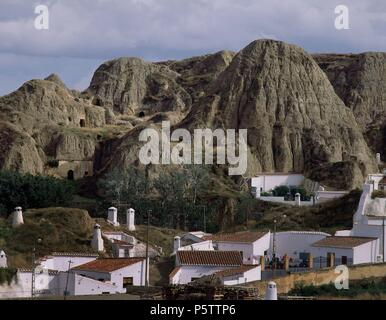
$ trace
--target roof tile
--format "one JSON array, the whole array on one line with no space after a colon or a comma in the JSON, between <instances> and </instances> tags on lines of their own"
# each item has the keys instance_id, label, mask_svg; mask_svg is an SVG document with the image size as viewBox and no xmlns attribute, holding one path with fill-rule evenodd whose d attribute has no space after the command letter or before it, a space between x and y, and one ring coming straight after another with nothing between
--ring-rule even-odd
<instances>
[{"instance_id":1,"label":"roof tile","mask_svg":"<svg viewBox=\"0 0 386 320\"><path fill-rule=\"evenodd\" d=\"M242 257L242 253L238 251L184 251L182 250L177 252L177 257L180 265L196 265L219 266L241 266L243 258Z\"/></svg>"},{"instance_id":2,"label":"roof tile","mask_svg":"<svg viewBox=\"0 0 386 320\"><path fill-rule=\"evenodd\" d=\"M98 259L72 268L72 270L98 271L99 272L111 272L145 260L145 258L106 258L104 259Z\"/></svg>"}]
</instances>

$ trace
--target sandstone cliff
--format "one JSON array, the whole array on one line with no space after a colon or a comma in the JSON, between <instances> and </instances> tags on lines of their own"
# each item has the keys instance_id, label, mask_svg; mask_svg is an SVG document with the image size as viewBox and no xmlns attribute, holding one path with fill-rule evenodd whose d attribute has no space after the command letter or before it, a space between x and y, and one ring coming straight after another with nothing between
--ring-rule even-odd
<instances>
[{"instance_id":1,"label":"sandstone cliff","mask_svg":"<svg viewBox=\"0 0 386 320\"><path fill-rule=\"evenodd\" d=\"M34 173L55 174L56 167L48 166L58 160L67 161L63 170L92 171L96 174L133 164L139 167L138 152L141 145L137 140L141 129L151 126L158 128L162 120L168 119L176 126L190 129L201 128L248 129L248 176L264 171L299 171L323 183L343 189L358 187L367 173L376 171L374 156L363 136L363 132L374 151L384 145L384 134L380 131L385 115L385 74L384 54L347 55L342 56L322 55L311 56L299 47L272 40L260 40L252 43L238 53L225 51L180 61L148 62L138 58L121 58L105 62L97 69L87 90L81 93L68 89L57 75L51 75L44 80L30 80L13 93L0 98L0 139L3 144L0 157L0 167ZM76 169L71 169L72 162L78 162ZM159 168L152 166L149 170L156 172Z\"/></svg>"},{"instance_id":2,"label":"sandstone cliff","mask_svg":"<svg viewBox=\"0 0 386 320\"><path fill-rule=\"evenodd\" d=\"M254 41L235 56L229 66L212 84L206 96L193 106L183 125L191 128L202 126L244 129L248 129L248 143L251 154L249 161L249 171L252 175L258 172L293 171L309 173L323 165L346 161L356 162L361 169L362 176L376 169L373 158L352 113L336 94L328 79L309 54L298 47L281 42L268 40ZM358 186L358 179L353 177L351 187Z\"/></svg>"},{"instance_id":3,"label":"sandstone cliff","mask_svg":"<svg viewBox=\"0 0 386 320\"><path fill-rule=\"evenodd\" d=\"M346 106L352 110L357 121L364 133L369 145L374 152L380 152L384 158L386 155L386 53L380 53L371 52L359 54L320 54L312 56L327 75L335 90Z\"/></svg>"}]
</instances>

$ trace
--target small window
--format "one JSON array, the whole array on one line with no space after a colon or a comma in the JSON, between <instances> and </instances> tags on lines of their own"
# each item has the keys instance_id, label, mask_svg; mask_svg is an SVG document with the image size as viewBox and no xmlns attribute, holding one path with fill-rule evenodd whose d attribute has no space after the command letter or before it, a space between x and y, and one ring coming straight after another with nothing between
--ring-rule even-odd
<instances>
[{"instance_id":1,"label":"small window","mask_svg":"<svg viewBox=\"0 0 386 320\"><path fill-rule=\"evenodd\" d=\"M87 177L88 175L88 171L85 171L84 176Z\"/></svg>"},{"instance_id":2,"label":"small window","mask_svg":"<svg viewBox=\"0 0 386 320\"><path fill-rule=\"evenodd\" d=\"M85 119L80 119L80 127L85 127Z\"/></svg>"},{"instance_id":3,"label":"small window","mask_svg":"<svg viewBox=\"0 0 386 320\"><path fill-rule=\"evenodd\" d=\"M138 116L142 118L143 116L144 118L145 114L142 110L141 113L140 111Z\"/></svg>"},{"instance_id":4,"label":"small window","mask_svg":"<svg viewBox=\"0 0 386 320\"><path fill-rule=\"evenodd\" d=\"M74 171L73 170L69 170L67 174L67 179L70 180L74 180Z\"/></svg>"}]
</instances>

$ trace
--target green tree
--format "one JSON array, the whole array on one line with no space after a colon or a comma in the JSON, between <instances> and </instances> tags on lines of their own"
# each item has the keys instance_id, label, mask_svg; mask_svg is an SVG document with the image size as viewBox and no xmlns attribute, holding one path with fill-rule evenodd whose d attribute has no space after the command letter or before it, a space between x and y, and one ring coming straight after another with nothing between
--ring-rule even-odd
<instances>
[{"instance_id":1,"label":"green tree","mask_svg":"<svg viewBox=\"0 0 386 320\"><path fill-rule=\"evenodd\" d=\"M0 171L0 210L4 211L1 213L11 213L16 206L20 206L24 208L40 208L54 206L66 206L72 200L75 190L73 183L66 180L57 179L53 177L35 176L28 174L22 174L17 172L5 171Z\"/></svg>"}]
</instances>

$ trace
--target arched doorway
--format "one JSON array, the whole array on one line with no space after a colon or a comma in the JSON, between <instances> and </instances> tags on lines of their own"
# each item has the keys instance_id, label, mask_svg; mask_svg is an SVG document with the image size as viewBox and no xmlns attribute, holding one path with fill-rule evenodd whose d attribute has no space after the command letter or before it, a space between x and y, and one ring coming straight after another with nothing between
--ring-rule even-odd
<instances>
[{"instance_id":1,"label":"arched doorway","mask_svg":"<svg viewBox=\"0 0 386 320\"><path fill-rule=\"evenodd\" d=\"M141 118L145 116L145 114L142 110L140 113L139 111L139 117L141 117Z\"/></svg>"},{"instance_id":2,"label":"arched doorway","mask_svg":"<svg viewBox=\"0 0 386 320\"><path fill-rule=\"evenodd\" d=\"M70 180L74 180L74 171L73 170L69 170L67 174L67 179Z\"/></svg>"}]
</instances>

